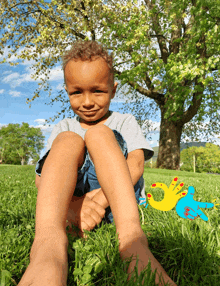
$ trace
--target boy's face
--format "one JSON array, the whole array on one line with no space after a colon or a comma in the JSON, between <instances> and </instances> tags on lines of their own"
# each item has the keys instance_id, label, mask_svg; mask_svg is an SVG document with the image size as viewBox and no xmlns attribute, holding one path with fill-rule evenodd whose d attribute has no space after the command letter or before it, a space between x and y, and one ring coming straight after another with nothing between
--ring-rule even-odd
<instances>
[{"instance_id":1,"label":"boy's face","mask_svg":"<svg viewBox=\"0 0 220 286\"><path fill-rule=\"evenodd\" d=\"M91 61L72 60L67 63L65 70L65 74L66 90L68 94L70 101L71 106L75 114L77 114L81 119L82 123L88 124L103 118L108 112L111 99L114 97L117 86L117 82L113 85L111 81L109 68L107 64L103 58L97 58Z\"/></svg>"}]
</instances>

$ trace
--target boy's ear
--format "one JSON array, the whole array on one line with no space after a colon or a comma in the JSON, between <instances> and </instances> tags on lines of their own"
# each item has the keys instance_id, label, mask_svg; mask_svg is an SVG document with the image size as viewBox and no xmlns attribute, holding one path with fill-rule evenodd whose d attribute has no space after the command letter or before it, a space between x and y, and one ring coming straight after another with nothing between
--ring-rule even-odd
<instances>
[{"instance_id":1,"label":"boy's ear","mask_svg":"<svg viewBox=\"0 0 220 286\"><path fill-rule=\"evenodd\" d=\"M65 89L68 94L68 92L67 87L65 85Z\"/></svg>"},{"instance_id":2,"label":"boy's ear","mask_svg":"<svg viewBox=\"0 0 220 286\"><path fill-rule=\"evenodd\" d=\"M111 99L113 99L115 95L118 84L119 83L115 82L112 90L112 94Z\"/></svg>"}]
</instances>

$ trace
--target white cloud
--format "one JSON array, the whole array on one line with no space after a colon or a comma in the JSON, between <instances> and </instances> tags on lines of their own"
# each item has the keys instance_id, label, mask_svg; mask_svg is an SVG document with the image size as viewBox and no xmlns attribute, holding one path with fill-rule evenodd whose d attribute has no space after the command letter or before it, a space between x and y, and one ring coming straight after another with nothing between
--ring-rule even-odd
<instances>
[{"instance_id":1,"label":"white cloud","mask_svg":"<svg viewBox=\"0 0 220 286\"><path fill-rule=\"evenodd\" d=\"M32 73L30 68L28 68L28 73L25 73L21 74L17 72L14 72L6 76L2 79L2 82L5 83L9 84L10 86L14 88L21 85L22 83L27 82L39 82L42 80L38 79L37 80L32 77ZM63 82L63 74L61 66L59 66L54 68L53 68L50 73L50 81L57 81L62 80ZM41 75L41 79L43 79L45 78L44 74L42 77Z\"/></svg>"},{"instance_id":2,"label":"white cloud","mask_svg":"<svg viewBox=\"0 0 220 286\"><path fill-rule=\"evenodd\" d=\"M44 134L45 135L51 133L54 126L54 124L48 125L49 124L45 124L45 121L47 120L43 119L37 119L33 121L35 122L39 125L35 126L33 126L31 127L40 128Z\"/></svg>"},{"instance_id":3,"label":"white cloud","mask_svg":"<svg viewBox=\"0 0 220 286\"><path fill-rule=\"evenodd\" d=\"M11 73L11 71L5 71L1 74L4 75L6 75Z\"/></svg>"},{"instance_id":4,"label":"white cloud","mask_svg":"<svg viewBox=\"0 0 220 286\"><path fill-rule=\"evenodd\" d=\"M22 92L14 91L9 91L9 94L13 96L11 97L20 97L21 93Z\"/></svg>"},{"instance_id":5,"label":"white cloud","mask_svg":"<svg viewBox=\"0 0 220 286\"><path fill-rule=\"evenodd\" d=\"M46 120L44 119L37 119L33 121L39 123L37 124L41 124L45 123Z\"/></svg>"},{"instance_id":6,"label":"white cloud","mask_svg":"<svg viewBox=\"0 0 220 286\"><path fill-rule=\"evenodd\" d=\"M30 59L32 60L29 60L25 59L25 60L21 62L21 59L19 57L24 51L28 51L28 55L30 55L34 53L36 49L33 47L29 48L23 47L17 50L17 55L13 54L12 54L10 58L8 56L11 50L9 48L5 47L3 53L3 55L0 55L0 59L2 58L6 58L6 62L11 62L15 63L18 62L23 65L30 66L36 63L36 60ZM47 52L43 54L41 55L43 56L47 56L50 54Z\"/></svg>"},{"instance_id":7,"label":"white cloud","mask_svg":"<svg viewBox=\"0 0 220 286\"><path fill-rule=\"evenodd\" d=\"M5 47L2 55L0 55L0 59L2 58L6 58L6 62L16 62L18 61L18 57L14 54L11 55L11 57L9 57L9 54L11 50L7 47ZM21 53L24 49L25 48L20 48L19 50L18 48L17 55L18 55L22 54Z\"/></svg>"},{"instance_id":8,"label":"white cloud","mask_svg":"<svg viewBox=\"0 0 220 286\"><path fill-rule=\"evenodd\" d=\"M15 73L12 73L8 75L2 79L2 82L5 83L9 84L10 86L14 88L21 85L24 82L32 82L36 81L32 78L31 77L31 72L27 73L21 74L17 72L13 72Z\"/></svg>"},{"instance_id":9,"label":"white cloud","mask_svg":"<svg viewBox=\"0 0 220 286\"><path fill-rule=\"evenodd\" d=\"M29 60L25 59L25 60L19 63L20 64L26 66L26 68L30 68L29 67L34 65L35 63L36 65L36 60L30 59L32 60Z\"/></svg>"},{"instance_id":10,"label":"white cloud","mask_svg":"<svg viewBox=\"0 0 220 286\"><path fill-rule=\"evenodd\" d=\"M20 74L16 72L14 73L12 73L3 78L2 82L5 83L9 83L20 76Z\"/></svg>"},{"instance_id":11,"label":"white cloud","mask_svg":"<svg viewBox=\"0 0 220 286\"><path fill-rule=\"evenodd\" d=\"M0 94L4 93L6 91L4 89L0 89Z\"/></svg>"},{"instance_id":12,"label":"white cloud","mask_svg":"<svg viewBox=\"0 0 220 286\"><path fill-rule=\"evenodd\" d=\"M63 75L63 71L61 65L60 66L53 68L50 73L50 81L58 80L62 80L62 81L64 80Z\"/></svg>"},{"instance_id":13,"label":"white cloud","mask_svg":"<svg viewBox=\"0 0 220 286\"><path fill-rule=\"evenodd\" d=\"M49 134L51 133L53 128L55 125L56 124L47 125L43 125L43 124L45 121L45 119L36 119L35 122L40 123L36 126L32 125L29 125L30 127L39 128L41 129L44 135ZM5 127L8 126L8 124L4 124L0 123L0 130L4 125Z\"/></svg>"},{"instance_id":14,"label":"white cloud","mask_svg":"<svg viewBox=\"0 0 220 286\"><path fill-rule=\"evenodd\" d=\"M43 135L47 134L50 134L52 132L54 125L55 124L51 125L46 125L40 124L36 126L31 126L33 127L42 129L40 130L45 134Z\"/></svg>"}]
</instances>

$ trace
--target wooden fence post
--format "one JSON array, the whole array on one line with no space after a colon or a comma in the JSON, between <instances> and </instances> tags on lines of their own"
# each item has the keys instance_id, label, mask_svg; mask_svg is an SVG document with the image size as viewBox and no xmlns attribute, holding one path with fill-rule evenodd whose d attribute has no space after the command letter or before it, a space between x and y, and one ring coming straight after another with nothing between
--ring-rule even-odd
<instances>
[{"instance_id":1,"label":"wooden fence post","mask_svg":"<svg viewBox=\"0 0 220 286\"><path fill-rule=\"evenodd\" d=\"M196 166L195 154L193 154L193 162L194 174L196 171L196 167L195 164Z\"/></svg>"}]
</instances>

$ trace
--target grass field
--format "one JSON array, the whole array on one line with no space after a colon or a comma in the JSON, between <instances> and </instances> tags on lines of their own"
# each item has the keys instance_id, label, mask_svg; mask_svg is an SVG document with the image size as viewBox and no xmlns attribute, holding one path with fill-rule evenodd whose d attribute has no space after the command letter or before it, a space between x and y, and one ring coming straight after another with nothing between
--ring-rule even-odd
<instances>
[{"instance_id":1,"label":"grass field","mask_svg":"<svg viewBox=\"0 0 220 286\"><path fill-rule=\"evenodd\" d=\"M200 218L192 221L181 218L177 215L175 208L167 212L157 210L148 205L148 207L140 206L139 208L142 227L147 236L151 250L174 281L180 286L208 285L212 286L220 285L220 211L214 208L203 210L209 219L206 223ZM34 183L35 179L34 166L0 166L0 286L17 285L29 262L29 253L34 237L35 209L37 190ZM70 239L68 254L69 264L68 286L77 285L140 285L137 278L136 283L132 280L126 283L127 275L123 269L125 265L120 259L117 248L118 244L115 238L115 225L103 225L95 231L89 233L87 242L78 238ZM199 174L166 170L146 169L144 173L146 192L151 192L156 200L162 200L164 192L160 189L150 189L151 184L161 182L169 186L174 177L178 175L180 181L184 182L186 187L181 190L186 190L190 185L195 187L195 200L205 202L211 202L216 199L215 204L220 203L220 176L215 175ZM142 274L145 278L144 285L154 285L149 278L148 271Z\"/></svg>"}]
</instances>

